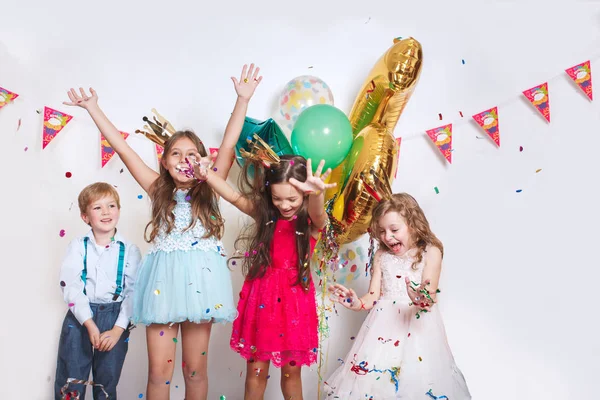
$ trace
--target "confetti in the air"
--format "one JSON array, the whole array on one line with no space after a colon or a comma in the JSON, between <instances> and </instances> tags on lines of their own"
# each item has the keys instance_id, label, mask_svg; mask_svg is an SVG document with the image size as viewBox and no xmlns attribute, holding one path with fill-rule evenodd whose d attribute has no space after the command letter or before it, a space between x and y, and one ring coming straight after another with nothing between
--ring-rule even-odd
<instances>
[{"instance_id":1,"label":"confetti in the air","mask_svg":"<svg viewBox=\"0 0 600 400\"><path fill-rule=\"evenodd\" d=\"M67 232L63 229L62 228L59 232L59 236L62 237L64 237L66 233Z\"/></svg>"}]
</instances>

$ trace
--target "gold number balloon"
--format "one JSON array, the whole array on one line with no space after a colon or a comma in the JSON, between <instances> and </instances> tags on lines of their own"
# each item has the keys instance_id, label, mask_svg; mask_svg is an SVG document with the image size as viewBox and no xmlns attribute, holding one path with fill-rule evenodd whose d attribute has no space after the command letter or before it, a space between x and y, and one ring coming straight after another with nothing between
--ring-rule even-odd
<instances>
[{"instance_id":1,"label":"gold number balloon","mask_svg":"<svg viewBox=\"0 0 600 400\"><path fill-rule=\"evenodd\" d=\"M373 67L355 101L349 118L351 122L355 136L352 148L343 163L343 168L338 183L337 197L334 203L331 217L341 228L341 234L337 237L340 245L354 241L367 232L371 218L371 212L377 200L368 191L368 187L375 187L375 179L386 180L391 183L396 172L398 147L393 135L393 131L404 108L411 96L420 76L423 58L421 44L412 38L401 40L395 39L393 44Z\"/></svg>"}]
</instances>

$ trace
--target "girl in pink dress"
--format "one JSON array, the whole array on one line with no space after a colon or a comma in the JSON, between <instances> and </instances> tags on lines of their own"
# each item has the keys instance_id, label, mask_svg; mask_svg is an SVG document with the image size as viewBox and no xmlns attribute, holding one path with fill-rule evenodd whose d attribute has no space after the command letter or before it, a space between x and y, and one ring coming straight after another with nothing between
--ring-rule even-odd
<instances>
[{"instance_id":1,"label":"girl in pink dress","mask_svg":"<svg viewBox=\"0 0 600 400\"><path fill-rule=\"evenodd\" d=\"M240 176L242 193L235 191L220 177L210 169L196 165L195 170L198 179L205 181L223 198L254 219L250 232L241 236L235 244L245 243L242 259L245 278L237 309L240 316L234 321L230 346L247 361L247 371L245 384L245 400L262 399L266 388L270 364L282 369L281 378L282 393L285 399L302 400L301 367L316 363L318 344L318 322L315 290L310 271L309 261L320 230L324 228L328 218L324 208L324 191L336 184L325 184L330 168L321 177L324 161L320 163L313 176L311 162L300 156L285 155L280 158L273 155L269 163L261 163L247 160Z\"/></svg>"}]
</instances>

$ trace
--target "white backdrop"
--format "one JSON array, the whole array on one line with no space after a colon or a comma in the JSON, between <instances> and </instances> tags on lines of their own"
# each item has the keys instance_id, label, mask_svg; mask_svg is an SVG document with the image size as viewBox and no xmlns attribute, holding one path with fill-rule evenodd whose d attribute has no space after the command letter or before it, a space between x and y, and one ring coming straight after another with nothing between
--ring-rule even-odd
<instances>
[{"instance_id":1,"label":"white backdrop","mask_svg":"<svg viewBox=\"0 0 600 400\"><path fill-rule=\"evenodd\" d=\"M423 44L425 61L420 82L394 133L404 137L394 191L407 191L417 198L446 249L441 285L441 304L450 344L475 399L575 399L590 395L598 375L598 312L588 310L594 303L599 264L595 252L599 225L597 171L600 167L595 140L600 122L599 102L590 102L565 75L550 82L552 124L548 124L518 94L599 53L600 4L580 2L562 6L498 4L468 6L371 2L351 5L295 3L220 5L173 1L137 6L122 2L35 2L22 6L6 1L0 8L0 86L22 95L0 111L0 129L3 147L2 254L0 398L51 399L59 331L66 307L61 298L57 275L68 240L87 231L76 205L77 194L87 184L100 180L117 185L123 202L119 229L145 251L142 233L149 216L149 201L127 171L117 156L101 170L99 135L85 111L61 105L69 86L94 86L107 113L120 130L132 132L144 125L140 118L155 107L178 128L193 128L210 146L217 147L236 97L229 76L238 74L243 62L257 62L265 77L249 108L249 116L264 119L275 115L277 96L287 81L303 73L319 76L333 88L336 106L347 113L367 72L396 36L413 36ZM210 399L242 399L245 362L228 347L231 325L214 327L209 355ZM422 131L469 116L500 103L501 145L499 149L471 122L455 128L453 164L448 165ZM123 399L133 399L145 392L146 366L144 327L134 329L119 391ZM341 310L329 319L333 339L324 343L329 356L322 372L326 378L345 354L365 315ZM40 147L43 105L70 113L75 118L43 152ZM225 244L231 252L242 218L228 203L221 206L227 220ZM133 136L128 141L152 167L156 165L151 142ZM316 367L304 372L305 399L316 399ZM280 399L279 371L272 369L266 399ZM172 399L183 399L183 378L178 368L171 384ZM238 268L232 272L236 294L243 280ZM363 273L352 284L361 291L368 285ZM238 168L232 170L231 181L237 179ZM599 61L591 66L599 74Z\"/></svg>"}]
</instances>

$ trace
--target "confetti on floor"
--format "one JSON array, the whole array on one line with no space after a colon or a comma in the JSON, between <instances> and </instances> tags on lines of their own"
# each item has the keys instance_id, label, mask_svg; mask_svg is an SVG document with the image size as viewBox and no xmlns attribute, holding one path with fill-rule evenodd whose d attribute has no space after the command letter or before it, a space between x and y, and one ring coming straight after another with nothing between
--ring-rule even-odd
<instances>
[{"instance_id":1,"label":"confetti on floor","mask_svg":"<svg viewBox=\"0 0 600 400\"><path fill-rule=\"evenodd\" d=\"M437 195L438 193L439 195L439 191L438 187L434 187L434 189Z\"/></svg>"}]
</instances>

